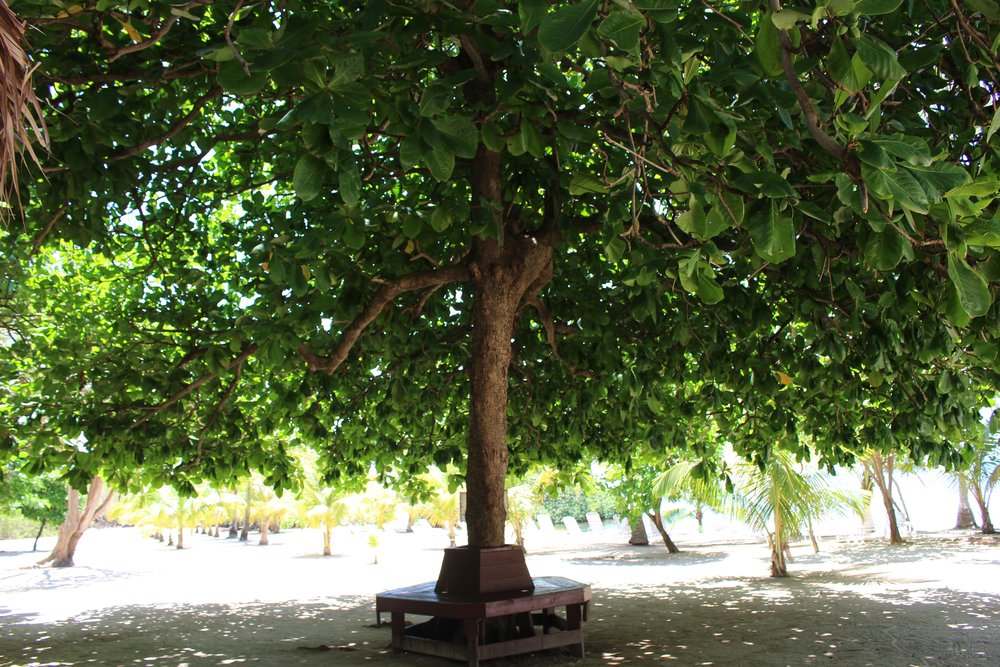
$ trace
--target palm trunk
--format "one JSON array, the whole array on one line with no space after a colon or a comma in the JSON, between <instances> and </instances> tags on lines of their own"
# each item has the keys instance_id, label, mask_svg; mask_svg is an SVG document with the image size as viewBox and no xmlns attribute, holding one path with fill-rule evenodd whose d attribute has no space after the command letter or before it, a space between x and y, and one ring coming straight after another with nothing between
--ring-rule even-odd
<instances>
[{"instance_id":1,"label":"palm trunk","mask_svg":"<svg viewBox=\"0 0 1000 667\"><path fill-rule=\"evenodd\" d=\"M649 542L644 523L641 518L634 522L631 536L628 541L629 544L635 546L649 546Z\"/></svg>"},{"instance_id":2,"label":"palm trunk","mask_svg":"<svg viewBox=\"0 0 1000 667\"><path fill-rule=\"evenodd\" d=\"M967 529L976 528L977 526L968 497L968 485L964 477L957 475L959 500L956 520L955 529Z\"/></svg>"},{"instance_id":3,"label":"palm trunk","mask_svg":"<svg viewBox=\"0 0 1000 667\"><path fill-rule=\"evenodd\" d=\"M176 549L180 550L184 548L184 528L182 523L178 523L177 530L177 534Z\"/></svg>"},{"instance_id":4,"label":"palm trunk","mask_svg":"<svg viewBox=\"0 0 1000 667\"><path fill-rule=\"evenodd\" d=\"M331 541L332 525L329 523L324 523L323 528L323 556L332 556L331 545Z\"/></svg>"},{"instance_id":5,"label":"palm trunk","mask_svg":"<svg viewBox=\"0 0 1000 667\"><path fill-rule=\"evenodd\" d=\"M239 535L239 526L238 511L234 510L232 514L231 520L229 526L228 539L236 539Z\"/></svg>"},{"instance_id":6,"label":"palm trunk","mask_svg":"<svg viewBox=\"0 0 1000 667\"><path fill-rule=\"evenodd\" d=\"M259 545L269 545L269 531L270 527L269 524L270 522L268 518L265 518L260 521L260 532Z\"/></svg>"},{"instance_id":7,"label":"palm trunk","mask_svg":"<svg viewBox=\"0 0 1000 667\"><path fill-rule=\"evenodd\" d=\"M788 577L786 558L786 553L788 549L785 532L784 517L781 508L781 500L779 486L772 482L772 487L774 496L772 504L774 511L773 517L774 525L774 531L773 538L769 537L771 549L771 577Z\"/></svg>"},{"instance_id":8,"label":"palm trunk","mask_svg":"<svg viewBox=\"0 0 1000 667\"><path fill-rule=\"evenodd\" d=\"M56 544L51 553L38 564L43 564L51 562L53 567L73 567L75 551L82 536L96 518L100 517L109 507L114 497L114 491L108 489L106 495L102 498L106 489L103 480L99 477L93 477L88 489L86 502L83 509L80 508L80 493L75 489L69 489L67 501L67 517L59 529Z\"/></svg>"},{"instance_id":9,"label":"palm trunk","mask_svg":"<svg viewBox=\"0 0 1000 667\"><path fill-rule=\"evenodd\" d=\"M973 495L979 508L981 519L981 534L994 534L996 533L990 517L987 496L983 493L981 485L978 485L973 488Z\"/></svg>"},{"instance_id":10,"label":"palm trunk","mask_svg":"<svg viewBox=\"0 0 1000 667\"><path fill-rule=\"evenodd\" d=\"M669 553L679 553L680 551L670 537L663 524L662 515L659 509L649 513L649 515L654 525L657 529Z\"/></svg>"},{"instance_id":11,"label":"palm trunk","mask_svg":"<svg viewBox=\"0 0 1000 667\"><path fill-rule=\"evenodd\" d=\"M456 540L455 523L453 520L449 520L445 523L447 523L449 542L450 542L449 547L456 547Z\"/></svg>"}]
</instances>

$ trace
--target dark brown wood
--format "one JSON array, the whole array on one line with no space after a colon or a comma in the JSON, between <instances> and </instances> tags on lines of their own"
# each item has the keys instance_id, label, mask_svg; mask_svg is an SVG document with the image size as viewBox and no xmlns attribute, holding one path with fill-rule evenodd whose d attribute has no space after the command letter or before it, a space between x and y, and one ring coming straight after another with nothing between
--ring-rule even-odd
<instances>
[{"instance_id":1,"label":"dark brown wood","mask_svg":"<svg viewBox=\"0 0 1000 667\"><path fill-rule=\"evenodd\" d=\"M489 548L463 547L449 548L445 550L439 577L435 586L435 593L457 593L481 595L483 594L525 592L534 589L533 581L525 562L523 549L514 544Z\"/></svg>"},{"instance_id":2,"label":"dark brown wood","mask_svg":"<svg viewBox=\"0 0 1000 667\"><path fill-rule=\"evenodd\" d=\"M582 656L584 649L582 623L586 620L589 602L592 596L590 586L560 577L539 577L533 579L534 589L527 592L484 594L438 594L433 582L387 591L376 596L376 616L381 624L381 613L390 613L392 620L392 645L395 649L466 661L469 666L478 667L479 661L565 646L571 647L573 655ZM408 634L404 619L407 613L460 621L463 629L461 641L449 641ZM512 616L521 637L485 643L484 628L486 620ZM566 627L562 632L534 634L533 624L549 627ZM565 621L553 615L556 607L566 607Z\"/></svg>"}]
</instances>

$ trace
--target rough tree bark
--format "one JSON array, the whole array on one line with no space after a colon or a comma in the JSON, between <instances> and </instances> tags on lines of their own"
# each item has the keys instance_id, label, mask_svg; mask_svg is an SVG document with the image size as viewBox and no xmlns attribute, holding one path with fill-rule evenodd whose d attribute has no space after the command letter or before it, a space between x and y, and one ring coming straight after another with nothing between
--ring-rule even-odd
<instances>
[{"instance_id":1,"label":"rough tree bark","mask_svg":"<svg viewBox=\"0 0 1000 667\"><path fill-rule=\"evenodd\" d=\"M51 553L38 564L51 563L53 567L73 567L75 551L82 536L96 518L100 517L109 507L115 496L114 491L106 488L102 478L94 476L88 488L86 502L81 511L80 504L80 494L78 490L70 488L67 501L67 515L58 532L56 544Z\"/></svg>"},{"instance_id":2,"label":"rough tree bark","mask_svg":"<svg viewBox=\"0 0 1000 667\"><path fill-rule=\"evenodd\" d=\"M965 479L961 476L957 477L958 485L958 507L956 519L955 529L969 529L978 527L976 523L968 497L968 486Z\"/></svg>"},{"instance_id":3,"label":"rough tree bark","mask_svg":"<svg viewBox=\"0 0 1000 667\"><path fill-rule=\"evenodd\" d=\"M973 496L979 508L981 519L981 534L996 534L989 512L987 495L983 491L982 484L973 486Z\"/></svg>"}]
</instances>

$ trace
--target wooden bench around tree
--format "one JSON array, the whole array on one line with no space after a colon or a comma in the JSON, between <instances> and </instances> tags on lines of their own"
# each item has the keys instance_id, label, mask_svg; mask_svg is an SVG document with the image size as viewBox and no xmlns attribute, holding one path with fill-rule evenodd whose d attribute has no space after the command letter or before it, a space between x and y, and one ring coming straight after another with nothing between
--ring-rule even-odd
<instances>
[{"instance_id":1,"label":"wooden bench around tree","mask_svg":"<svg viewBox=\"0 0 1000 667\"><path fill-rule=\"evenodd\" d=\"M392 647L397 650L408 651L467 661L469 667L478 667L479 661L567 646L575 656L582 657L584 652L582 623L587 619L588 607L592 594L590 586L560 577L533 577L535 589L529 592L482 594L440 594L435 592L435 581L384 592L376 596L376 616L380 624L382 612L391 614ZM407 627L405 621L406 613L433 617L430 621ZM557 616L556 609L565 607L565 617ZM536 632L536 626L542 626L542 632Z\"/></svg>"}]
</instances>

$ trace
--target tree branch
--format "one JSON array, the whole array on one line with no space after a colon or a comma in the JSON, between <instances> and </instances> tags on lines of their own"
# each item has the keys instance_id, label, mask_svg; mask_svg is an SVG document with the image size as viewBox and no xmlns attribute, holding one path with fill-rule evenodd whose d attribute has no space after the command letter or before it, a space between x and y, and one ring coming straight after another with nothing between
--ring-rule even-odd
<instances>
[{"instance_id":1,"label":"tree branch","mask_svg":"<svg viewBox=\"0 0 1000 667\"><path fill-rule=\"evenodd\" d=\"M164 134L146 141L138 145L123 151L109 158L109 162L119 161L136 155L151 147L156 146L170 139L191 123L209 101L222 94L221 87L215 87L196 101L191 111L174 126Z\"/></svg>"},{"instance_id":2,"label":"tree branch","mask_svg":"<svg viewBox=\"0 0 1000 667\"><path fill-rule=\"evenodd\" d=\"M209 373L189 384L165 401L157 406L155 406L149 414L132 424L129 428L134 429L147 422L154 417L198 389L205 384L219 377L214 373ZM251 356L256 353L259 348L256 344L247 345L233 363L238 368Z\"/></svg>"},{"instance_id":3,"label":"tree branch","mask_svg":"<svg viewBox=\"0 0 1000 667\"><path fill-rule=\"evenodd\" d=\"M384 282L366 307L348 326L342 333L340 341L331 353L325 356L312 353L306 344L300 345L297 352L307 363L310 371L323 371L331 374L344 362L357 340L385 308L401 293L465 281L470 277L468 268L464 264L412 274L396 280Z\"/></svg>"}]
</instances>

